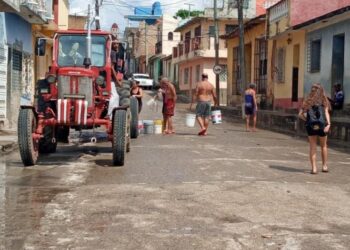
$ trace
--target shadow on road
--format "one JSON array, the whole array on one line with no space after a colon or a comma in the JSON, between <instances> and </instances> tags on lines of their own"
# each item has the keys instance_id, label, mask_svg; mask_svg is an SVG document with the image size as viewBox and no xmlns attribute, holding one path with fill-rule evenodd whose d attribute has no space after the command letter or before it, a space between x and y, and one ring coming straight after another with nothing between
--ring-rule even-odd
<instances>
[{"instance_id":1,"label":"shadow on road","mask_svg":"<svg viewBox=\"0 0 350 250\"><path fill-rule=\"evenodd\" d=\"M280 170L280 171L293 172L305 173L308 172L302 169L298 169L289 167L274 165L270 165L269 167L273 169Z\"/></svg>"}]
</instances>

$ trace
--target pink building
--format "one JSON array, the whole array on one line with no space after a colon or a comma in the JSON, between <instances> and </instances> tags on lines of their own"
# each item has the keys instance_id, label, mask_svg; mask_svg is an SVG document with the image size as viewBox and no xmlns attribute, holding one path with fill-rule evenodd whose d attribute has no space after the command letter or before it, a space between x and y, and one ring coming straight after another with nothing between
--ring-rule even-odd
<instances>
[{"instance_id":1,"label":"pink building","mask_svg":"<svg viewBox=\"0 0 350 250\"><path fill-rule=\"evenodd\" d=\"M195 17L179 27L175 31L181 33L181 40L177 47L173 47L173 63L178 65L179 79L179 89L184 92L189 96L191 96L193 90L201 79L201 73L207 73L209 77L209 81L215 86L215 75L213 72L213 68L215 64L214 33L214 20L206 17ZM227 104L227 49L226 42L220 39L219 44L219 62L225 70L220 75L220 96L221 104ZM221 34L235 27L237 23L226 18L219 21L219 30Z\"/></svg>"}]
</instances>

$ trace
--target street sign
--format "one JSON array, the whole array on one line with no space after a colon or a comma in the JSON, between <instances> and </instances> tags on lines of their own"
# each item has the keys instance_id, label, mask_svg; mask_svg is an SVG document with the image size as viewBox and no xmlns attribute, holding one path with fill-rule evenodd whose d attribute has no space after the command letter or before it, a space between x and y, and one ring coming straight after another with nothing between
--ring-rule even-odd
<instances>
[{"instance_id":1,"label":"street sign","mask_svg":"<svg viewBox=\"0 0 350 250\"><path fill-rule=\"evenodd\" d=\"M221 74L223 69L222 69L221 65L215 65L213 68L213 72L216 74Z\"/></svg>"}]
</instances>

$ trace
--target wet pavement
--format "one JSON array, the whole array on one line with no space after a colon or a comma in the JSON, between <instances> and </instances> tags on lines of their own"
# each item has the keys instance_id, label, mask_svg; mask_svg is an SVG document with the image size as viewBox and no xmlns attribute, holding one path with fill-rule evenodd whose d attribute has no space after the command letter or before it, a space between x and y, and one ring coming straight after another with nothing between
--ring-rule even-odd
<instances>
[{"instance_id":1,"label":"wet pavement","mask_svg":"<svg viewBox=\"0 0 350 250\"><path fill-rule=\"evenodd\" d=\"M220 125L211 126L207 137L197 137L198 128L186 128L184 124L187 105L179 104L175 119L176 135L142 135L133 142L124 167L112 167L111 143L105 141L101 133L98 144L93 144L76 139L67 145L59 145L57 153L41 157L38 164L33 167L23 167L17 151L0 157L0 249L350 249L350 153L331 148L329 155L329 174L309 175L308 146L304 140L262 130L255 133L244 132L244 127L227 119ZM150 111L145 104L141 119L159 119L161 114ZM84 133L85 139L90 133Z\"/></svg>"}]
</instances>

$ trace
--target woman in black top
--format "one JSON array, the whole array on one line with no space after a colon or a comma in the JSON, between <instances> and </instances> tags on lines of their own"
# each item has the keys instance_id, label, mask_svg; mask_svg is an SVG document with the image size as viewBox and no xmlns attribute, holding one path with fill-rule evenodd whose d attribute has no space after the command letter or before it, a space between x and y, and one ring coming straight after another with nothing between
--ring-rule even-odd
<instances>
[{"instance_id":1,"label":"woman in black top","mask_svg":"<svg viewBox=\"0 0 350 250\"><path fill-rule=\"evenodd\" d=\"M139 111L140 114L142 107L142 102L143 92L141 87L139 87L139 82L134 80L135 81L132 81L130 92L130 95L136 97L138 101Z\"/></svg>"}]
</instances>

